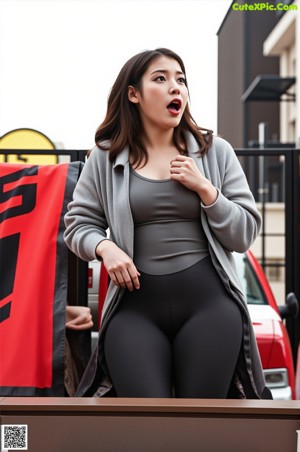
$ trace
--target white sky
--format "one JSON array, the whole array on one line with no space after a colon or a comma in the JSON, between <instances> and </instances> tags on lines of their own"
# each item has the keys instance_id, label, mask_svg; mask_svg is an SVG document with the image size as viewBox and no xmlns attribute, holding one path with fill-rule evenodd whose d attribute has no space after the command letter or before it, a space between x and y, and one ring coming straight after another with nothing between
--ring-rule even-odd
<instances>
[{"instance_id":1,"label":"white sky","mask_svg":"<svg viewBox=\"0 0 300 452\"><path fill-rule=\"evenodd\" d=\"M36 129L48 136L52 141L62 143L65 149L86 149L93 146L95 130L104 118L109 91L121 67L131 56L144 50L159 47L167 47L178 53L185 63L190 91L192 114L199 125L217 130L217 32L230 5L231 0L0 0L0 137L13 129L25 127Z\"/></svg>"}]
</instances>

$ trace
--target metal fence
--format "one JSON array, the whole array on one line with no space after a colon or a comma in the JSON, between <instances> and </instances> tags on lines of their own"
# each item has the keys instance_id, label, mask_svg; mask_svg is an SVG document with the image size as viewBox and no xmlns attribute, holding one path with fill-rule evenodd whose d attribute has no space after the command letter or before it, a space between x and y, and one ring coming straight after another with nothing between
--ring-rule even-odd
<instances>
[{"instance_id":1,"label":"metal fence","mask_svg":"<svg viewBox=\"0 0 300 452\"><path fill-rule=\"evenodd\" d=\"M294 292L300 302L300 247L299 243L300 235L300 149L291 148L283 149L247 149L235 149L245 171L252 191L261 209L263 224L261 234L259 259L263 268L267 275L270 268L283 269L285 294ZM283 205L284 227L284 232L268 232L268 209L276 203ZM300 317L294 319L290 318L285 321L290 338L293 352L294 361L296 365L299 337ZM270 259L267 242L274 238L278 241L282 240L284 245L282 259Z\"/></svg>"},{"instance_id":2,"label":"metal fence","mask_svg":"<svg viewBox=\"0 0 300 452\"><path fill-rule=\"evenodd\" d=\"M293 291L300 301L300 248L299 244L300 232L300 149L248 149L235 149L245 172L251 189L260 208L263 219L263 225L260 237L260 249L258 257L264 270L268 275L268 269L282 269L285 294ZM73 304L87 304L87 264L79 259L70 256L70 270L73 276L69 296ZM58 156L62 156L70 161L85 161L86 150L22 150L0 149L0 155L4 155L4 161L9 161L9 156L14 155L20 156L20 161L25 164L24 155L45 155L54 154ZM284 219L284 232L271 232L266 229L268 210L273 203L281 203L284 207L283 211ZM299 339L300 317L293 319L287 319L286 324L290 338L295 362L296 363ZM268 252L268 239L275 239L284 241L282 259L270 259Z\"/></svg>"}]
</instances>

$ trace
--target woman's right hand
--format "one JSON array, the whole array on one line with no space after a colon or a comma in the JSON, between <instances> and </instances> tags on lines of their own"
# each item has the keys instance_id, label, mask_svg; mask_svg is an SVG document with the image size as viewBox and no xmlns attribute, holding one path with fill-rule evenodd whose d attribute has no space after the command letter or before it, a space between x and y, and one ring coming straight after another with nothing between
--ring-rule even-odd
<instances>
[{"instance_id":1,"label":"woman's right hand","mask_svg":"<svg viewBox=\"0 0 300 452\"><path fill-rule=\"evenodd\" d=\"M104 240L99 243L96 249L96 254L100 256L107 271L113 283L120 287L125 288L131 291L140 288L139 278L140 274L137 270L131 258L114 243L109 240Z\"/></svg>"}]
</instances>

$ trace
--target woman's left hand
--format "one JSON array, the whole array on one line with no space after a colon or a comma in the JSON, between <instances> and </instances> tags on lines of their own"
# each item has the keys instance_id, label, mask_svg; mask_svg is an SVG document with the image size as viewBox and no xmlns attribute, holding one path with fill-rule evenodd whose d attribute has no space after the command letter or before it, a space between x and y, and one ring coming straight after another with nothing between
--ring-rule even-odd
<instances>
[{"instance_id":1,"label":"woman's left hand","mask_svg":"<svg viewBox=\"0 0 300 452\"><path fill-rule=\"evenodd\" d=\"M179 155L170 162L170 171L171 179L175 181L179 182L187 188L197 193L205 205L209 205L214 203L217 197L217 192L216 188L212 185L210 181L202 175L194 160L190 157Z\"/></svg>"},{"instance_id":2,"label":"woman's left hand","mask_svg":"<svg viewBox=\"0 0 300 452\"><path fill-rule=\"evenodd\" d=\"M66 308L66 328L74 330L86 330L92 328L93 324L90 307L80 306L75 306L67 305Z\"/></svg>"}]
</instances>

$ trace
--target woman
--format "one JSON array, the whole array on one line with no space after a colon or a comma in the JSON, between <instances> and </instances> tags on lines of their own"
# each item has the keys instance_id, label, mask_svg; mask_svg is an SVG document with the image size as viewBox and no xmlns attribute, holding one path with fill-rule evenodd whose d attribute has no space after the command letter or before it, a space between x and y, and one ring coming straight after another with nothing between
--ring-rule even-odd
<instances>
[{"instance_id":1,"label":"woman","mask_svg":"<svg viewBox=\"0 0 300 452\"><path fill-rule=\"evenodd\" d=\"M265 391L265 385L257 347L248 312L233 262L231 251L243 252L249 248L259 232L261 220L244 174L231 146L225 140L213 136L210 130L199 128L192 119L188 105L188 92L184 64L178 55L166 48L137 54L123 66L110 93L106 118L96 132L96 143L84 168L65 219L66 224L65 241L72 251L84 260L98 259L103 261L111 280L103 310L98 346L94 351L76 395L113 395L124 397L262 398ZM110 239L105 233L109 227Z\"/></svg>"}]
</instances>

